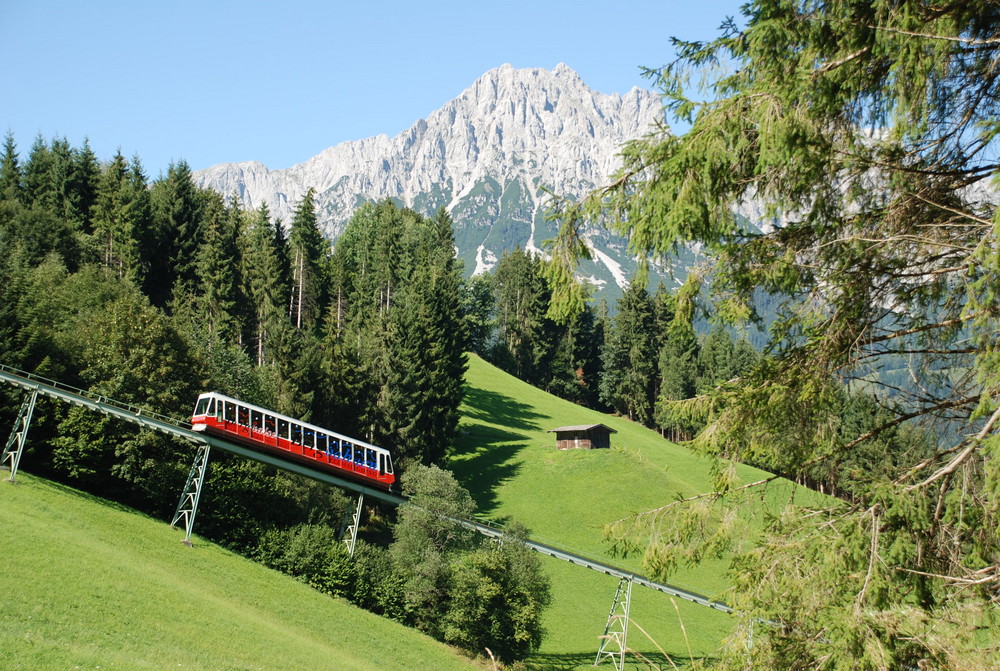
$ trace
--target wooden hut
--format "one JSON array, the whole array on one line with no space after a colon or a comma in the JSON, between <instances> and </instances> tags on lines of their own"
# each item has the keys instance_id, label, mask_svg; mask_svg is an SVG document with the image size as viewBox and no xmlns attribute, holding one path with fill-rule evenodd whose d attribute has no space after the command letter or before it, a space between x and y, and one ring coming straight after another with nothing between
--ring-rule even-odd
<instances>
[{"instance_id":1,"label":"wooden hut","mask_svg":"<svg viewBox=\"0 0 1000 671\"><path fill-rule=\"evenodd\" d=\"M587 449L610 448L610 434L617 431L602 424L592 424L590 425L564 426L549 430L550 433L556 433L556 449Z\"/></svg>"}]
</instances>

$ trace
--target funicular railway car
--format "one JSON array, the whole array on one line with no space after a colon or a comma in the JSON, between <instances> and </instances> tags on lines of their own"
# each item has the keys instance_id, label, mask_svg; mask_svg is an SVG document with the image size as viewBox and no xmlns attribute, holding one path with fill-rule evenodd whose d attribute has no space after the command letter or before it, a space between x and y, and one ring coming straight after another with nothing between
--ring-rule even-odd
<instances>
[{"instance_id":1,"label":"funicular railway car","mask_svg":"<svg viewBox=\"0 0 1000 671\"><path fill-rule=\"evenodd\" d=\"M396 480L388 450L214 392L199 395L191 421L193 431L202 431L255 448L269 451L324 470L389 489Z\"/></svg>"}]
</instances>

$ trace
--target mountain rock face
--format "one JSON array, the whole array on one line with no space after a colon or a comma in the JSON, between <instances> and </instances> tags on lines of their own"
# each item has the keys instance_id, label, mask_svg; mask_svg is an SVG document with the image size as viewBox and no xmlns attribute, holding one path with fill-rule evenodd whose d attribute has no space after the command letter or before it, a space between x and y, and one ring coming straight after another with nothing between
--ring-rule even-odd
<instances>
[{"instance_id":1,"label":"mountain rock face","mask_svg":"<svg viewBox=\"0 0 1000 671\"><path fill-rule=\"evenodd\" d=\"M620 164L617 155L623 142L643 136L663 114L660 99L650 91L635 88L623 95L594 92L568 66L561 64L552 69L516 69L508 65L487 72L459 96L394 138L379 136L341 143L298 165L284 170L272 170L257 162L218 165L195 173L196 182L228 196L236 194L247 208L255 208L266 202L272 214L287 222L307 188L315 188L320 225L329 237L335 240L361 202L389 198L427 215L445 205L454 219L459 257L465 261L467 275L490 270L505 250L518 246L540 252L544 241L555 236L555 226L544 219L548 197L541 188L566 196L579 196L606 182ZM597 229L586 233L595 259L581 266L581 274L599 287L623 287L636 264L627 254L624 241Z\"/></svg>"}]
</instances>

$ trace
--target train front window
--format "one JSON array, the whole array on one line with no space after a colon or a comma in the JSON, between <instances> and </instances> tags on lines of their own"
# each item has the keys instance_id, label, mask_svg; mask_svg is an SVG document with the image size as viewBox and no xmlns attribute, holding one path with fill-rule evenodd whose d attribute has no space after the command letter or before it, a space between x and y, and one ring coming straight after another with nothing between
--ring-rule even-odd
<instances>
[{"instance_id":1,"label":"train front window","mask_svg":"<svg viewBox=\"0 0 1000 671\"><path fill-rule=\"evenodd\" d=\"M211 399L203 397L198 400L194 414L196 416L200 416L208 414L208 408L210 400Z\"/></svg>"}]
</instances>

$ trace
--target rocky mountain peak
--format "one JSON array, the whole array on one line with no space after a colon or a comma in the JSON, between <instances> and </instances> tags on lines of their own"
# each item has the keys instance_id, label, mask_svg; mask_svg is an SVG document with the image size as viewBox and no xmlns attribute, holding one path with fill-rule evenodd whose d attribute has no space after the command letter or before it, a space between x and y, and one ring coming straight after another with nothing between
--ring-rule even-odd
<instances>
[{"instance_id":1,"label":"rocky mountain peak","mask_svg":"<svg viewBox=\"0 0 1000 671\"><path fill-rule=\"evenodd\" d=\"M591 91L576 72L562 62L553 69L515 68L508 63L485 73L457 97L395 137L380 135L331 147L303 163L284 170L270 170L258 163L223 164L195 173L195 180L228 196L236 193L249 208L267 202L273 215L287 221L297 202L309 187L316 188L320 223L331 239L336 237L361 201L393 198L427 214L445 205L456 221L456 240L469 270L484 271L504 250L518 245L531 249L551 235L543 216L544 203L538 188L545 186L560 194L579 195L603 183L619 165L618 153L623 142L642 136L662 113L661 103L654 93L636 88L623 95ZM619 281L613 272L604 276Z\"/></svg>"}]
</instances>

